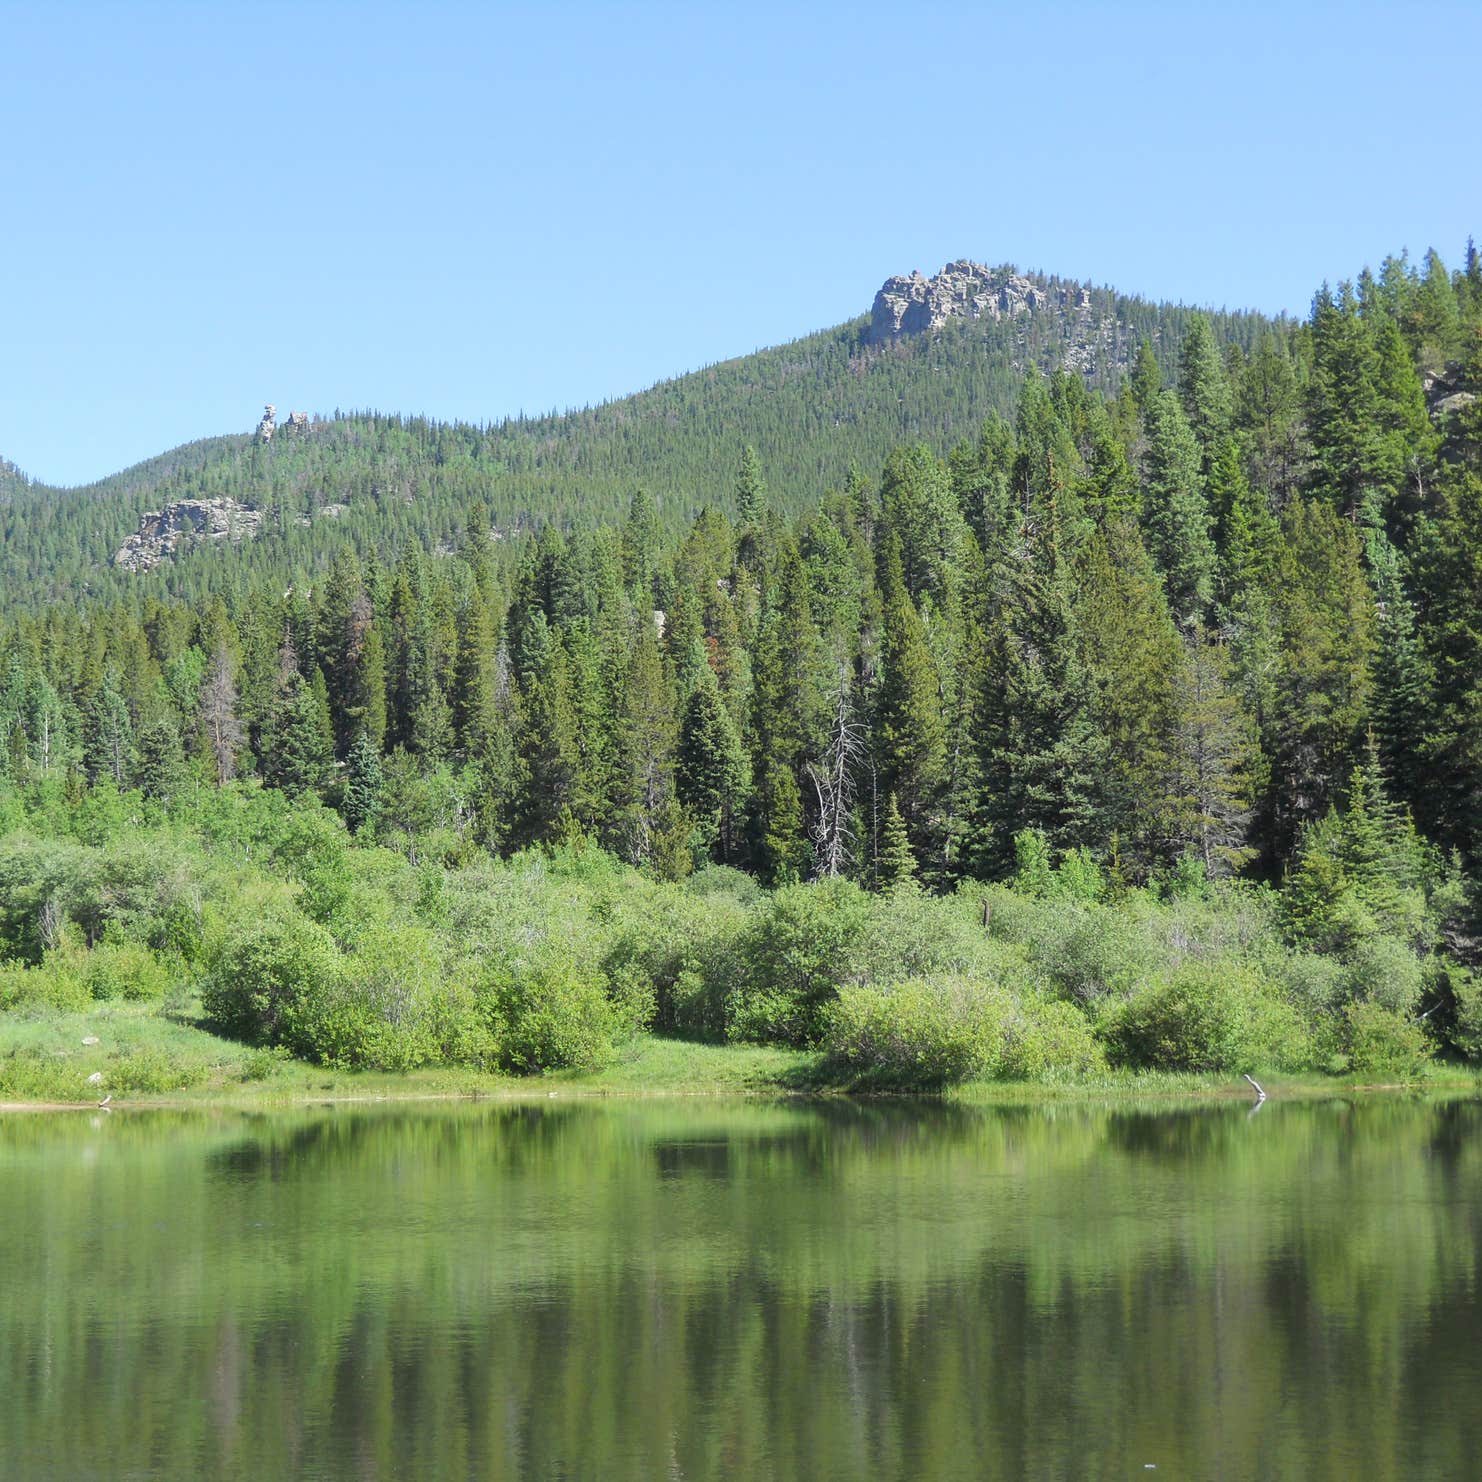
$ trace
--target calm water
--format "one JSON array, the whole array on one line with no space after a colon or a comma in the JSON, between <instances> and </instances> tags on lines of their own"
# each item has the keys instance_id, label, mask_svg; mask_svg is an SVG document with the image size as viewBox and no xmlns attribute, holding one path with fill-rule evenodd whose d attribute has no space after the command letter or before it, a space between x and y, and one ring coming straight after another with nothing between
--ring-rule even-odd
<instances>
[{"instance_id":1,"label":"calm water","mask_svg":"<svg viewBox=\"0 0 1482 1482\"><path fill-rule=\"evenodd\" d=\"M1468 1478L1482 1477L1482 1107L1473 1102L1378 1101L1154 1111L1076 1106L1031 1110L682 1103L319 1112L265 1117L136 1113L0 1118L0 1478L31 1479L542 1478L653 1479Z\"/></svg>"}]
</instances>

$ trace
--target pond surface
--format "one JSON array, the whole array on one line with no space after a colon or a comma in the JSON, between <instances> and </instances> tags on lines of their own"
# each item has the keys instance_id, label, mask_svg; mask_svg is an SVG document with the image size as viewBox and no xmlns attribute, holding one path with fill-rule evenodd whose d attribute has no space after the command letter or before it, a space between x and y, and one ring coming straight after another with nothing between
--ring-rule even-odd
<instances>
[{"instance_id":1,"label":"pond surface","mask_svg":"<svg viewBox=\"0 0 1482 1482\"><path fill-rule=\"evenodd\" d=\"M99 1479L797 1479L1471 1479L1482 1475L1482 1105L1386 1099L1153 1110L1080 1105L1029 1109L690 1102L510 1105L246 1115L133 1113L0 1118L0 1478Z\"/></svg>"}]
</instances>

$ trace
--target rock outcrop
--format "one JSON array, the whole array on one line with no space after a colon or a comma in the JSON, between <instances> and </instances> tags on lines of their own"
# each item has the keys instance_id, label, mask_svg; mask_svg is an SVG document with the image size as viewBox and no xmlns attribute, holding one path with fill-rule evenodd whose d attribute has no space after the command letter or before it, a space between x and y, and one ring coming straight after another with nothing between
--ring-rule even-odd
<instances>
[{"instance_id":1,"label":"rock outcrop","mask_svg":"<svg viewBox=\"0 0 1482 1482\"><path fill-rule=\"evenodd\" d=\"M919 272L887 279L876 295L866 341L872 344L886 343L908 335L936 330L953 318L997 319L1035 312L1056 303L1058 307L1077 308L1089 305L1089 291L1084 288L1053 289L1008 267L992 268L964 259L948 264L934 277L929 278Z\"/></svg>"},{"instance_id":2,"label":"rock outcrop","mask_svg":"<svg viewBox=\"0 0 1482 1482\"><path fill-rule=\"evenodd\" d=\"M270 442L276 429L275 412L275 404L267 404L256 431L256 436L260 442L265 443Z\"/></svg>"},{"instance_id":3,"label":"rock outcrop","mask_svg":"<svg viewBox=\"0 0 1482 1482\"><path fill-rule=\"evenodd\" d=\"M262 513L254 507L225 497L207 500L182 500L142 517L139 530L129 537L114 555L114 565L129 572L144 572L172 558L181 547L204 543L236 543L256 536L262 528Z\"/></svg>"}]
</instances>

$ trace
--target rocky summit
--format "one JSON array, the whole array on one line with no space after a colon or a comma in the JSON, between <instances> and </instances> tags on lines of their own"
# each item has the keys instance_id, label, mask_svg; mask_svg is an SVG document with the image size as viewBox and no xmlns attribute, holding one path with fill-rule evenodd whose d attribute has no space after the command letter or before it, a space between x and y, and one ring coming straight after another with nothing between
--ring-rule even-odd
<instances>
[{"instance_id":1,"label":"rocky summit","mask_svg":"<svg viewBox=\"0 0 1482 1482\"><path fill-rule=\"evenodd\" d=\"M886 343L907 336L939 329L951 319L999 319L1029 313L1048 307L1083 308L1089 305L1089 290L1078 285L1051 285L1020 273L1011 266L992 268L964 259L947 264L937 275L929 278L918 271L889 278L876 294L866 340L873 344Z\"/></svg>"}]
</instances>

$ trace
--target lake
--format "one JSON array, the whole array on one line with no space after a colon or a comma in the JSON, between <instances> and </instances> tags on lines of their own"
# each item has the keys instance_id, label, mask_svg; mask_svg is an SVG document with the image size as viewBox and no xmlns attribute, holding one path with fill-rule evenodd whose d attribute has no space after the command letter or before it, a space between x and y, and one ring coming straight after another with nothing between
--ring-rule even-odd
<instances>
[{"instance_id":1,"label":"lake","mask_svg":"<svg viewBox=\"0 0 1482 1482\"><path fill-rule=\"evenodd\" d=\"M1442 1479L1482 1476L1482 1108L1475 1100L1372 1099L1179 1106L1052 1104L1032 1109L903 1104L653 1101L333 1108L274 1114L121 1112L0 1117L0 1478L30 1479L709 1479Z\"/></svg>"}]
</instances>

